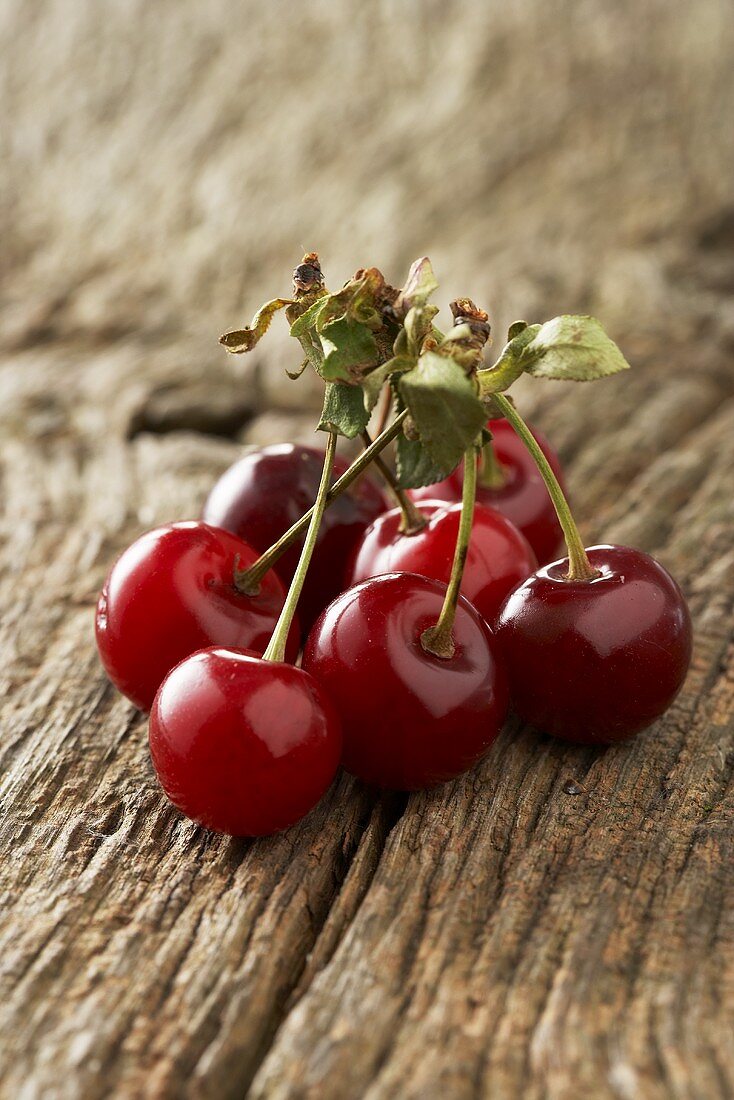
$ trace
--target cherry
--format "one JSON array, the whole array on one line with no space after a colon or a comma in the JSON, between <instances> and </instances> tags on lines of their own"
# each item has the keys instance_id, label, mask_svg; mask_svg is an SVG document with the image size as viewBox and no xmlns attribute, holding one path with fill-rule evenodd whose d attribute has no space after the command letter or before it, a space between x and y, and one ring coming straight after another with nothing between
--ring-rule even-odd
<instances>
[{"instance_id":1,"label":"cherry","mask_svg":"<svg viewBox=\"0 0 734 1100\"><path fill-rule=\"evenodd\" d=\"M497 637L507 660L513 706L523 719L547 733L581 744L605 744L624 740L649 725L666 710L683 684L691 657L691 621L684 598L675 581L659 563L641 551L621 546L600 545L587 550L589 562L599 575L591 580L565 580L569 560L563 559L538 570L508 597L498 617Z\"/></svg>"},{"instance_id":2,"label":"cherry","mask_svg":"<svg viewBox=\"0 0 734 1100\"><path fill-rule=\"evenodd\" d=\"M447 504L440 501L422 501L419 509L428 520L427 525L415 533L407 535L400 532L401 513L398 508L384 513L366 530L347 570L346 583L352 585L371 577L390 572L412 572L447 583L450 577L461 513L461 504ZM529 576L537 566L536 558L523 535L503 515L486 506L476 505L461 591L487 622L491 623L508 593Z\"/></svg>"},{"instance_id":3,"label":"cherry","mask_svg":"<svg viewBox=\"0 0 734 1100\"><path fill-rule=\"evenodd\" d=\"M344 739L343 767L368 783L390 788L412 790L441 783L469 769L495 739L501 727L507 708L506 680L490 630L468 601L460 597L453 626L454 656L446 660L426 651L421 641L423 633L437 622L447 588L438 582L413 573L383 575L345 590L323 613L308 636L302 665L324 688L341 716Z\"/></svg>"},{"instance_id":4,"label":"cherry","mask_svg":"<svg viewBox=\"0 0 734 1100\"><path fill-rule=\"evenodd\" d=\"M185 815L205 827L234 836L263 836L286 828L305 815L328 789L338 766L341 748L341 733L337 714L322 689L310 675L289 664L260 660L250 651L209 647L187 657L170 672L157 691L150 718L149 741L154 768L167 796Z\"/></svg>"},{"instance_id":5,"label":"cherry","mask_svg":"<svg viewBox=\"0 0 734 1100\"><path fill-rule=\"evenodd\" d=\"M491 488L481 483L481 474L477 490L477 502L491 506L504 515L522 532L532 547L539 562L544 563L551 561L559 554L563 541L562 532L548 491L533 459L506 419L492 419L487 424L493 435L492 445L506 479L501 488ZM463 479L463 465L447 478L433 485L410 491L410 495L414 500L437 499L455 502L461 499ZM546 438L539 430L533 428L533 434L547 458L562 485L562 473L558 457Z\"/></svg>"},{"instance_id":6,"label":"cherry","mask_svg":"<svg viewBox=\"0 0 734 1100\"><path fill-rule=\"evenodd\" d=\"M231 533L199 522L186 522L158 528L143 535L126 550L111 569L99 599L96 617L96 639L103 665L114 684L141 709L149 709L162 679L178 662L196 650L211 644L233 645L263 652L267 644L286 597L281 582L272 572L265 577L256 596L244 596L234 587L235 564L244 569L257 559L257 552ZM289 637L289 655L295 659L298 651L298 630L294 627Z\"/></svg>"},{"instance_id":7,"label":"cherry","mask_svg":"<svg viewBox=\"0 0 734 1100\"><path fill-rule=\"evenodd\" d=\"M282 444L263 448L246 455L226 471L212 489L203 509L203 521L228 529L243 538L260 552L265 552L313 503L319 484L324 455L323 450L291 444ZM298 608L301 624L305 631L334 596L341 590L345 563L356 543L366 528L388 505L374 481L363 477L331 504L323 519L311 565ZM276 569L284 583L288 584L294 573L304 539L299 539L277 561ZM334 477L341 476L349 466L343 459L335 459Z\"/></svg>"}]
</instances>

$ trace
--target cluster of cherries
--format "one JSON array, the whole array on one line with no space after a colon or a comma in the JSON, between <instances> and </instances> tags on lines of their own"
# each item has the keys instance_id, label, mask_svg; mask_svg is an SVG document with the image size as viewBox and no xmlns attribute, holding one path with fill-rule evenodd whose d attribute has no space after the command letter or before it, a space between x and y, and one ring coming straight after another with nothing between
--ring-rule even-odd
<instances>
[{"instance_id":1,"label":"cluster of cherries","mask_svg":"<svg viewBox=\"0 0 734 1100\"><path fill-rule=\"evenodd\" d=\"M470 539L456 568L466 467L428 489L412 491L413 505L392 508L374 481L364 474L328 505L323 489L333 473L345 475L348 465L315 449L286 444L250 452L223 475L208 497L201 520L158 528L137 540L113 566L99 600L96 623L99 652L110 678L137 706L150 711L150 747L154 765L167 796L186 815L209 828L233 835L260 836L288 827L309 811L328 788L339 765L368 783L407 791L441 783L469 769L497 737L510 703L520 717L552 735L582 744L607 744L628 738L663 714L682 685L690 661L691 627L685 602L673 578L646 553L620 546L596 546L585 552L587 574L569 578L569 558L559 558L562 529L537 464L509 421L491 420L491 468L480 458ZM311 563L288 600L286 590L309 555L293 538L269 570L257 565L320 495L322 512L309 525ZM532 433L556 479L562 476L557 456L539 432ZM447 612L447 589L459 576L462 595Z\"/></svg>"},{"instance_id":2,"label":"cluster of cherries","mask_svg":"<svg viewBox=\"0 0 734 1100\"><path fill-rule=\"evenodd\" d=\"M662 566L641 551L619 546L584 547L564 494L559 460L543 435L527 426L505 391L522 372L590 381L628 366L594 318L563 316L541 325L514 324L495 366L481 368L490 329L487 316L468 299L453 301L454 329L444 336L436 327L430 297L437 286L428 258L415 261L403 290L390 287L376 268L361 269L335 294L328 293L316 253L309 253L293 274L293 298L275 298L260 308L251 325L221 338L233 353L251 350L282 308L306 358L326 384L321 427L327 432L324 451L286 444L250 452L227 471L212 489L200 520L161 527L140 537L113 566L98 601L96 640L106 672L124 695L150 714L149 739L154 768L169 799L194 822L233 836L260 836L284 829L304 816L328 789L339 765L369 784L411 791L445 782L472 767L498 735L509 707L538 729L574 743L600 745L625 740L655 720L669 706L684 681L691 655L691 620L679 587ZM362 437L366 450L349 465L336 457L337 433ZM381 430L373 441L365 425L380 393L384 399ZM398 479L379 454L397 439ZM384 479L385 493L365 471L373 461Z\"/></svg>"}]
</instances>

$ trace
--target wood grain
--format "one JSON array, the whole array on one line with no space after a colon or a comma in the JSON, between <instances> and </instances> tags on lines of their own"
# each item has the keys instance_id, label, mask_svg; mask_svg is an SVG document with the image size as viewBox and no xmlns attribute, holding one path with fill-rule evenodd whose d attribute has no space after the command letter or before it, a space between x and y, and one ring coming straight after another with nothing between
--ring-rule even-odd
<instances>
[{"instance_id":1,"label":"wood grain","mask_svg":"<svg viewBox=\"0 0 734 1100\"><path fill-rule=\"evenodd\" d=\"M734 493L734 217L731 204L734 27L727 2L475 5L312 2L307 9L226 1L115 5L7 2L0 12L4 98L15 125L0 149L0 494L0 1096L18 1100L119 1097L396 1098L727 1100L734 1095ZM247 319L262 297L287 288L288 270L315 235L336 283L360 262L379 262L395 280L413 256L429 250L450 294L468 292L491 309L497 332L517 316L538 319L562 310L594 310L621 341L635 371L594 387L524 384L518 402L558 442L588 541L629 541L657 555L680 579L695 615L696 651L686 688L664 719L634 742L605 752L564 746L513 722L470 776L429 794L379 796L342 775L315 813L287 834L250 844L211 836L182 819L161 798L147 757L145 720L107 685L93 650L94 597L114 556L145 527L195 515L212 481L249 442L308 437L314 386L285 382L286 342L279 334L246 364L218 353L218 331Z\"/></svg>"}]
</instances>

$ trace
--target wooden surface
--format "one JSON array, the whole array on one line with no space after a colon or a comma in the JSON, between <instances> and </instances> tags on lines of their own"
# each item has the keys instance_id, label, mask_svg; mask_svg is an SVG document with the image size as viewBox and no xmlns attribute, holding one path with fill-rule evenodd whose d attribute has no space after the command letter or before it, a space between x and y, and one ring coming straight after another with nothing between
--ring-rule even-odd
<instances>
[{"instance_id":1,"label":"wooden surface","mask_svg":"<svg viewBox=\"0 0 734 1100\"><path fill-rule=\"evenodd\" d=\"M1 11L5 94L15 125L0 162L3 230L0 360L1 517L0 582L0 1096L20 1100L117 1097L406 1098L705 1100L734 1097L734 618L734 313L734 214L727 203L734 162L731 8L723 2L590 5L404 6L411 47L395 31L396 5L313 2L298 19L250 3L101 5L9 1ZM528 384L518 402L558 443L588 540L628 541L656 554L681 580L694 614L697 645L689 681L668 716L633 743L604 752L564 746L512 723L469 777L429 794L378 796L343 776L311 817L285 835L252 843L215 838L183 820L161 798L148 761L145 720L113 691L98 666L92 638L93 599L114 556L145 527L195 515L211 482L249 442L307 437L309 388L283 381L284 339L245 365L218 353L215 335L287 285L287 272L304 246L316 246L341 279L359 263L378 262L396 280L414 255L430 251L450 295L468 292L490 308L498 330L516 317L593 308L622 343L634 372L591 388ZM359 136L348 156L336 138L351 126Z\"/></svg>"}]
</instances>

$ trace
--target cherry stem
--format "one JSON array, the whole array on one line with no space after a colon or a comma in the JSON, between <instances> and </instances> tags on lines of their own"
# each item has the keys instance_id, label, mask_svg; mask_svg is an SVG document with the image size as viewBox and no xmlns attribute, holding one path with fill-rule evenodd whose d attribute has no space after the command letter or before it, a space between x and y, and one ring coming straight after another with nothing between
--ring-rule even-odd
<instances>
[{"instance_id":1,"label":"cherry stem","mask_svg":"<svg viewBox=\"0 0 734 1100\"><path fill-rule=\"evenodd\" d=\"M240 592L247 595L257 595L263 577L289 547L308 529L315 507L315 505L298 520L266 551L246 570L235 572L235 585ZM375 458L401 431L403 422L407 415L407 410L403 410L393 422L352 464L327 492L325 504L326 508L353 483Z\"/></svg>"},{"instance_id":2,"label":"cherry stem","mask_svg":"<svg viewBox=\"0 0 734 1100\"><path fill-rule=\"evenodd\" d=\"M590 563L579 532L562 489L546 457L532 433L512 403L500 393L492 394L492 400L506 418L531 454L546 485L564 535L568 552L569 568L565 579L584 581L596 578L599 574Z\"/></svg>"},{"instance_id":3,"label":"cherry stem","mask_svg":"<svg viewBox=\"0 0 734 1100\"><path fill-rule=\"evenodd\" d=\"M329 430L320 483L315 503L311 511L311 516L306 537L288 593L271 638L263 656L264 661L284 662L287 641L312 557L316 544L321 523L326 507L326 501L333 470L336 448L337 436L335 431Z\"/></svg>"},{"instance_id":4,"label":"cherry stem","mask_svg":"<svg viewBox=\"0 0 734 1100\"><path fill-rule=\"evenodd\" d=\"M449 659L454 656L455 648L452 633L464 569L469 548L473 519L477 479L477 465L475 448L473 445L465 451L461 515L451 574L440 615L435 625L424 631L421 637L421 643L424 650L442 659Z\"/></svg>"},{"instance_id":5,"label":"cherry stem","mask_svg":"<svg viewBox=\"0 0 734 1100\"><path fill-rule=\"evenodd\" d=\"M396 477L389 465L379 456L375 456L374 464L379 471L401 511L402 515L399 530L401 534L408 536L415 535L427 525L427 519L414 502L398 484ZM374 443L369 433L366 429L360 434L365 445L368 449Z\"/></svg>"},{"instance_id":6,"label":"cherry stem","mask_svg":"<svg viewBox=\"0 0 734 1100\"><path fill-rule=\"evenodd\" d=\"M392 408L392 391L389 384L384 387L381 397L379 409L377 415L376 435L378 436L385 430Z\"/></svg>"},{"instance_id":7,"label":"cherry stem","mask_svg":"<svg viewBox=\"0 0 734 1100\"><path fill-rule=\"evenodd\" d=\"M479 466L478 485L491 490L499 490L505 487L508 477L506 468L498 458L493 441L489 440L483 447L481 451Z\"/></svg>"}]
</instances>

